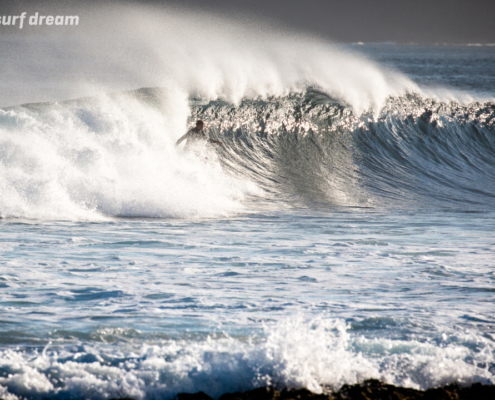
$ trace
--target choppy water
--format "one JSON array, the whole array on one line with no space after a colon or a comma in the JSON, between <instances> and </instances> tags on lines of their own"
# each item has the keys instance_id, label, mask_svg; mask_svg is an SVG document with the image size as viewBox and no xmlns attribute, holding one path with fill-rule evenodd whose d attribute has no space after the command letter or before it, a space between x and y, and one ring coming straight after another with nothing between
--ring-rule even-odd
<instances>
[{"instance_id":1,"label":"choppy water","mask_svg":"<svg viewBox=\"0 0 495 400\"><path fill-rule=\"evenodd\" d=\"M173 396L175 392L204 390L214 395L268 383L309 387L317 391L322 384L338 385L371 377L384 379L398 384L425 387L456 381L493 381L493 253L495 249L493 214L421 213L390 213L368 210L335 209L330 211L283 211L203 221L126 220L98 223L70 222L4 222L2 237L2 384L12 392L23 395L96 396Z\"/></svg>"},{"instance_id":2,"label":"choppy water","mask_svg":"<svg viewBox=\"0 0 495 400\"><path fill-rule=\"evenodd\" d=\"M450 383L495 383L494 257L495 251L495 48L365 46L332 49L311 41L302 49L315 57L290 66L267 65L262 53L253 68L265 67L285 91L253 89L250 72L243 72L249 89L237 99L191 91L189 100L171 87L149 88L70 101L9 107L0 110L0 339L0 395L4 398L173 398L177 392L202 390L213 396L264 385L306 387L317 392L374 377L401 386L427 388ZM188 154L173 146L187 122L203 118L209 136L221 139L225 146ZM278 80L314 61L298 89ZM350 55L346 52L367 54L388 67ZM267 47L285 46L277 37ZM354 83L338 87L339 74L345 81ZM329 61L334 76L324 69Z\"/></svg>"}]
</instances>

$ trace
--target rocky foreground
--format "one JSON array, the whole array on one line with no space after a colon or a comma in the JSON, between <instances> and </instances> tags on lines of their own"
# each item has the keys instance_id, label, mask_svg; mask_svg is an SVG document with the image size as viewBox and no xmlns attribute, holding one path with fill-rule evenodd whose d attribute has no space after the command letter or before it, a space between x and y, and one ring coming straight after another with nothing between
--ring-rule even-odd
<instances>
[{"instance_id":1,"label":"rocky foreground","mask_svg":"<svg viewBox=\"0 0 495 400\"><path fill-rule=\"evenodd\" d=\"M349 386L345 385L337 392L329 394L315 394L305 389L291 390L285 390L279 391L273 388L261 388L245 392L229 393L222 395L218 400L414 400L418 399L427 400L495 400L495 386L478 384L462 388L455 384L439 388L422 391L388 385L376 380L368 380L361 384ZM179 393L176 400L214 400L209 396L202 392L193 394L185 393Z\"/></svg>"}]
</instances>

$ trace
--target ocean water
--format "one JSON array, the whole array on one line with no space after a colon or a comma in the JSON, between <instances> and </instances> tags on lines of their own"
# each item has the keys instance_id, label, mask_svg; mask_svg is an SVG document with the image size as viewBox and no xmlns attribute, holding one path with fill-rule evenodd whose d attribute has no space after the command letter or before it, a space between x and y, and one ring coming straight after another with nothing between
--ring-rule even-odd
<instances>
[{"instance_id":1,"label":"ocean water","mask_svg":"<svg viewBox=\"0 0 495 400\"><path fill-rule=\"evenodd\" d=\"M212 396L269 385L306 388L319 393L372 378L397 385L423 389L449 384L495 383L495 47L402 46L393 44L338 45L296 33L273 31L253 25L169 10L165 13L133 8L134 22L146 15L146 27L130 30L135 42L109 36L106 44L86 36L3 36L0 40L12 55L0 61L10 80L4 80L0 128L0 398L106 399L126 396L137 399L172 399L179 392L203 391ZM173 144L198 117L205 121L208 136L223 141L224 147L206 147L187 152ZM201 37L179 27L200 24ZM109 52L109 44L121 44Z\"/></svg>"}]
</instances>

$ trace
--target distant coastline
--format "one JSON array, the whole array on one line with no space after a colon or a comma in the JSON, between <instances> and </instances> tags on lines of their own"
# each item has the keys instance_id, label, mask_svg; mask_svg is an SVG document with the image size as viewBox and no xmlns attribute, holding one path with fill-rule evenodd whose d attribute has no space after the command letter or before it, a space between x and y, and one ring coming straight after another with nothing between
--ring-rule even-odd
<instances>
[{"instance_id":1,"label":"distant coastline","mask_svg":"<svg viewBox=\"0 0 495 400\"><path fill-rule=\"evenodd\" d=\"M359 41L355 42L344 43L344 44L361 46L362 45L377 45L384 46L382 45L399 46L434 46L457 47L495 47L495 43L446 43L442 42L428 43L404 42L395 42L391 41L379 42L366 42Z\"/></svg>"}]
</instances>

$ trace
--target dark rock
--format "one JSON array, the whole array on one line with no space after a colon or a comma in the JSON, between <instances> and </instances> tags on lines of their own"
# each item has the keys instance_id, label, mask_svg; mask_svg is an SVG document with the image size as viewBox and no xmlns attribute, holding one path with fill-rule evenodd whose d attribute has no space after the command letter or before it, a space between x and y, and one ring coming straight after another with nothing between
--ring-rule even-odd
<instances>
[{"instance_id":1,"label":"dark rock","mask_svg":"<svg viewBox=\"0 0 495 400\"><path fill-rule=\"evenodd\" d=\"M252 390L244 392L240 392L232 393L225 394L220 397L219 400L274 400L279 398L279 394L278 390L268 387L263 388L259 388Z\"/></svg>"},{"instance_id":2,"label":"dark rock","mask_svg":"<svg viewBox=\"0 0 495 400\"><path fill-rule=\"evenodd\" d=\"M302 400L306 399L317 400L333 400L333 396L319 394L315 394L306 389L293 389L289 390L285 389L280 393L280 400Z\"/></svg>"},{"instance_id":3,"label":"dark rock","mask_svg":"<svg viewBox=\"0 0 495 400\"><path fill-rule=\"evenodd\" d=\"M424 393L413 389L397 387L383 383L377 380L368 380L359 385L344 385L339 392L336 393L338 399L367 400L403 400L422 399L423 394Z\"/></svg>"},{"instance_id":4,"label":"dark rock","mask_svg":"<svg viewBox=\"0 0 495 400\"><path fill-rule=\"evenodd\" d=\"M483 385L479 383L474 383L471 387L459 389L459 399L462 400L491 400L495 399L495 386L491 385Z\"/></svg>"},{"instance_id":5,"label":"dark rock","mask_svg":"<svg viewBox=\"0 0 495 400\"><path fill-rule=\"evenodd\" d=\"M444 388L436 388L434 389L430 389L425 392L424 393L424 399L427 400L457 400L458 398L457 394L455 392L451 392L447 390Z\"/></svg>"},{"instance_id":6,"label":"dark rock","mask_svg":"<svg viewBox=\"0 0 495 400\"><path fill-rule=\"evenodd\" d=\"M180 400L212 400L214 399L202 391L194 394L188 393L180 393L177 395L177 399Z\"/></svg>"},{"instance_id":7,"label":"dark rock","mask_svg":"<svg viewBox=\"0 0 495 400\"><path fill-rule=\"evenodd\" d=\"M423 391L408 388L398 387L386 384L377 380L367 380L361 384L353 385L345 385L337 392L329 394L315 394L306 389L285 389L280 392L272 387L260 388L244 392L228 393L221 396L218 400L495 400L495 386L490 385L474 384L470 387L464 388L460 388L457 384L453 384L439 388L430 389ZM190 394L182 393L177 396L178 400L213 400L209 396L202 392L195 394Z\"/></svg>"}]
</instances>

